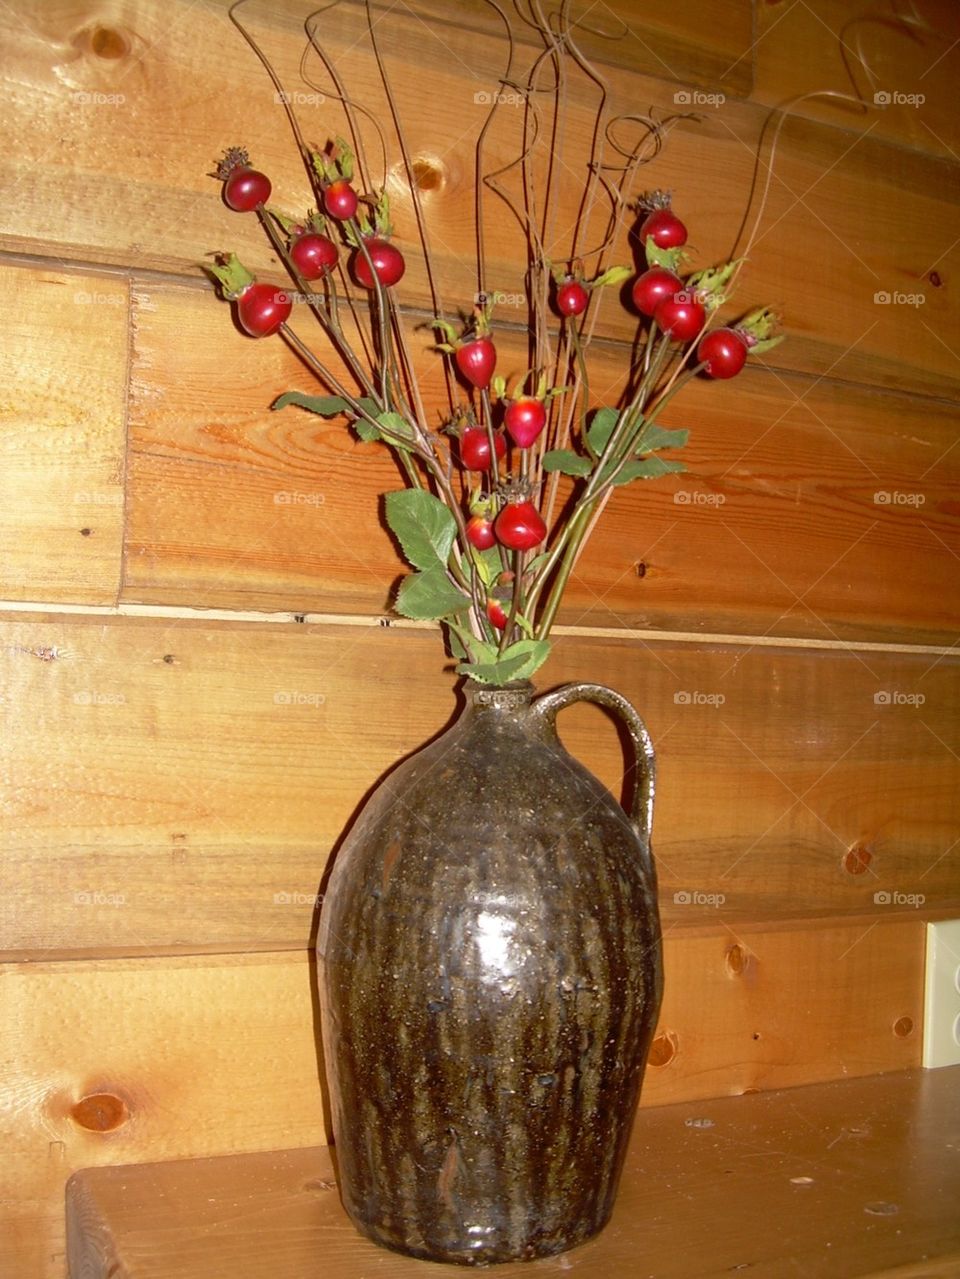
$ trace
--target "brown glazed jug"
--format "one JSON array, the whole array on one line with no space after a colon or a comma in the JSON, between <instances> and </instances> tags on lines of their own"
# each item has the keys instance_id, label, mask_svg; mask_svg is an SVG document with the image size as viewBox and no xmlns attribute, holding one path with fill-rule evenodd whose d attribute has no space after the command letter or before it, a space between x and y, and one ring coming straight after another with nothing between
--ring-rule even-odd
<instances>
[{"instance_id":1,"label":"brown glazed jug","mask_svg":"<svg viewBox=\"0 0 960 1279\"><path fill-rule=\"evenodd\" d=\"M532 1258L569 1250L601 1230L612 1209L662 991L660 930L650 840L655 759L647 731L629 701L601 684L571 684L536 698L529 683L496 688L466 684L467 706L453 727L390 774L366 804L334 864L322 907L318 945L323 1036L342 1200L357 1229L387 1248L426 1259L472 1265ZM635 754L633 801L627 814L598 780L564 749L555 732L556 713L579 699L597 702L621 717Z\"/></svg>"}]
</instances>

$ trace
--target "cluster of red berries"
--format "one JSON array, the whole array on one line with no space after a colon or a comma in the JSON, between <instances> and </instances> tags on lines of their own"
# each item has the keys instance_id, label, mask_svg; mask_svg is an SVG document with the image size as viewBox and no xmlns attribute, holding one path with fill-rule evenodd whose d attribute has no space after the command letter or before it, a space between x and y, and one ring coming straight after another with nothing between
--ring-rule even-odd
<instances>
[{"instance_id":1,"label":"cluster of red berries","mask_svg":"<svg viewBox=\"0 0 960 1279\"><path fill-rule=\"evenodd\" d=\"M237 150L228 152L218 171L224 182L223 197L228 207L239 212L262 211L271 195L272 185L267 175L249 166L245 153ZM254 337L267 336L277 331L290 315L293 303L285 292L267 284L251 283L237 298L239 320L246 332ZM405 264L402 254L386 237L374 234L363 238L362 247L357 247L351 265L355 280L367 289L374 289L374 274L382 286L395 285L404 275ZM330 274L339 262L339 251L335 242L320 231L307 229L298 231L289 239L288 250L291 261L302 279L312 282ZM328 216L337 222L349 222L357 213L360 199L348 178L340 177L323 187L323 207Z\"/></svg>"}]
</instances>

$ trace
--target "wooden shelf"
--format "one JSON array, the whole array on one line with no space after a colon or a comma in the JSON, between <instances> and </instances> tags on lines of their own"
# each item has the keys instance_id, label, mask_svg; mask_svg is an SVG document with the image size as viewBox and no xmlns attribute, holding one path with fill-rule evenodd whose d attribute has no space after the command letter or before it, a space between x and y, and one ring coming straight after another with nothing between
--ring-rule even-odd
<instances>
[{"instance_id":1,"label":"wooden shelf","mask_svg":"<svg viewBox=\"0 0 960 1279\"><path fill-rule=\"evenodd\" d=\"M876 1275L953 1276L960 1274L960 1067L932 1071L915 1070L766 1093L640 1111L612 1224L597 1239L567 1254L537 1262L496 1267L497 1279L563 1275L671 1279L721 1275L839 1277ZM323 1147L231 1157L92 1169L75 1174L67 1188L68 1248L71 1279L340 1279L440 1279L465 1273L463 1268L419 1262L381 1250L357 1234L340 1206L329 1152Z\"/></svg>"}]
</instances>

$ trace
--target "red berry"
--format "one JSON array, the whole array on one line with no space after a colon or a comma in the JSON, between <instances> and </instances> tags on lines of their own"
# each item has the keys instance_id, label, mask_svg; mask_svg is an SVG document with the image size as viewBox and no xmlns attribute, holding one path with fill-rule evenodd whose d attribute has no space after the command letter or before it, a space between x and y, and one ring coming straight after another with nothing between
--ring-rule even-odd
<instances>
[{"instance_id":1,"label":"red berry","mask_svg":"<svg viewBox=\"0 0 960 1279\"><path fill-rule=\"evenodd\" d=\"M547 419L546 408L542 400L529 396L524 396L510 402L505 412L504 421L507 430L514 442L521 448L527 448L532 444L542 431Z\"/></svg>"},{"instance_id":2,"label":"red berry","mask_svg":"<svg viewBox=\"0 0 960 1279\"><path fill-rule=\"evenodd\" d=\"M477 389L484 390L489 387L496 365L496 350L491 338L484 336L465 343L456 349L455 358L459 372Z\"/></svg>"},{"instance_id":3,"label":"red berry","mask_svg":"<svg viewBox=\"0 0 960 1279\"><path fill-rule=\"evenodd\" d=\"M682 282L675 274L664 268L654 267L641 274L634 283L632 290L633 305L644 315L652 316L662 300L682 290Z\"/></svg>"},{"instance_id":4,"label":"red berry","mask_svg":"<svg viewBox=\"0 0 960 1279\"><path fill-rule=\"evenodd\" d=\"M571 279L565 281L559 285L556 295L556 306L561 315L568 316L576 316L581 314L586 310L589 303L589 294L586 288L578 281Z\"/></svg>"},{"instance_id":5,"label":"red berry","mask_svg":"<svg viewBox=\"0 0 960 1279\"><path fill-rule=\"evenodd\" d=\"M705 364L704 371L710 378L725 379L733 377L743 369L747 356L747 346L743 339L735 330L728 328L719 328L706 333L697 348L697 362Z\"/></svg>"},{"instance_id":6,"label":"red berry","mask_svg":"<svg viewBox=\"0 0 960 1279\"><path fill-rule=\"evenodd\" d=\"M265 174L244 165L239 165L231 170L224 183L223 195L225 201L232 210L245 212L252 211L269 199L272 189L270 181Z\"/></svg>"},{"instance_id":7,"label":"red berry","mask_svg":"<svg viewBox=\"0 0 960 1279\"><path fill-rule=\"evenodd\" d=\"M507 626L508 617L501 603L496 599L491 597L487 600L486 609L487 616L491 623L498 629L502 630Z\"/></svg>"},{"instance_id":8,"label":"red berry","mask_svg":"<svg viewBox=\"0 0 960 1279\"><path fill-rule=\"evenodd\" d=\"M466 528L467 538L474 547L480 550L490 549L496 542L493 523L486 517L478 514L471 517L467 523Z\"/></svg>"},{"instance_id":9,"label":"red berry","mask_svg":"<svg viewBox=\"0 0 960 1279\"><path fill-rule=\"evenodd\" d=\"M486 427L467 427L460 436L460 457L463 465L467 470L485 471L491 469L491 453L488 433ZM494 445L497 458L503 457L506 451L506 443L501 433L494 433Z\"/></svg>"},{"instance_id":10,"label":"red berry","mask_svg":"<svg viewBox=\"0 0 960 1279\"><path fill-rule=\"evenodd\" d=\"M237 300L237 311L240 324L250 336L257 337L273 334L289 317L292 309L292 303L288 295L276 286L265 283L253 283L245 289Z\"/></svg>"},{"instance_id":11,"label":"red berry","mask_svg":"<svg viewBox=\"0 0 960 1279\"><path fill-rule=\"evenodd\" d=\"M640 228L640 237L643 242L648 238L652 238L656 246L662 249L678 248L687 242L687 229L680 219L669 209L657 209L650 212Z\"/></svg>"},{"instance_id":12,"label":"red berry","mask_svg":"<svg viewBox=\"0 0 960 1279\"><path fill-rule=\"evenodd\" d=\"M704 325L706 317L705 307L691 293L682 291L666 298L659 303L654 314L655 323L675 342L685 342L695 338Z\"/></svg>"},{"instance_id":13,"label":"red berry","mask_svg":"<svg viewBox=\"0 0 960 1279\"><path fill-rule=\"evenodd\" d=\"M336 266L338 259L338 250L334 242L324 235L313 232L307 232L297 237L290 246L290 257L302 277L307 280L316 280L329 273Z\"/></svg>"},{"instance_id":14,"label":"red berry","mask_svg":"<svg viewBox=\"0 0 960 1279\"><path fill-rule=\"evenodd\" d=\"M343 178L334 181L324 190L324 206L328 214L333 218L339 221L344 221L353 217L357 211L358 203L358 196L348 180Z\"/></svg>"},{"instance_id":15,"label":"red berry","mask_svg":"<svg viewBox=\"0 0 960 1279\"><path fill-rule=\"evenodd\" d=\"M365 245L373 264L373 269L381 285L388 286L396 284L403 276L405 269L404 259L400 251L386 239L374 237L365 240ZM373 289L373 277L367 259L359 248L353 258L353 272L359 284L368 289Z\"/></svg>"},{"instance_id":16,"label":"red berry","mask_svg":"<svg viewBox=\"0 0 960 1279\"><path fill-rule=\"evenodd\" d=\"M495 530L497 538L502 545L514 550L529 550L539 545L546 538L547 528L535 505L529 499L517 502L511 502L502 509L495 523Z\"/></svg>"}]
</instances>

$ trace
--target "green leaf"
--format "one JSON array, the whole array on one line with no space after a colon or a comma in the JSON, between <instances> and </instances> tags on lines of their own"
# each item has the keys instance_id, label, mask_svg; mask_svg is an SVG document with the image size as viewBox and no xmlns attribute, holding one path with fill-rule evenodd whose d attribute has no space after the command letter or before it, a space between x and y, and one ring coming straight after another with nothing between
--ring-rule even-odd
<instances>
[{"instance_id":1,"label":"green leaf","mask_svg":"<svg viewBox=\"0 0 960 1279\"><path fill-rule=\"evenodd\" d=\"M542 552L529 561L525 566L525 573L529 574L536 573L550 557L551 552Z\"/></svg>"},{"instance_id":2,"label":"green leaf","mask_svg":"<svg viewBox=\"0 0 960 1279\"><path fill-rule=\"evenodd\" d=\"M420 620L438 620L459 613L470 603L464 593L450 583L444 570L438 566L425 571L411 574L402 580L394 605L395 611L408 618Z\"/></svg>"},{"instance_id":3,"label":"green leaf","mask_svg":"<svg viewBox=\"0 0 960 1279\"><path fill-rule=\"evenodd\" d=\"M482 551L472 548L472 557L476 565L478 574L484 586L489 587L502 570L502 564L499 548L495 546Z\"/></svg>"},{"instance_id":4,"label":"green leaf","mask_svg":"<svg viewBox=\"0 0 960 1279\"><path fill-rule=\"evenodd\" d=\"M455 618L450 618L444 623L448 631L448 641L451 653L456 658L460 660L466 660L469 656L465 643L468 633L463 614Z\"/></svg>"},{"instance_id":5,"label":"green leaf","mask_svg":"<svg viewBox=\"0 0 960 1279\"><path fill-rule=\"evenodd\" d=\"M635 451L639 453L647 453L664 448L675 449L686 446L690 432L686 429L670 429L661 427L655 423L644 427L638 439Z\"/></svg>"},{"instance_id":6,"label":"green leaf","mask_svg":"<svg viewBox=\"0 0 960 1279\"><path fill-rule=\"evenodd\" d=\"M645 255L648 267L661 267L674 273L678 274L687 255L682 247L666 248L659 248L649 235L644 242Z\"/></svg>"},{"instance_id":7,"label":"green leaf","mask_svg":"<svg viewBox=\"0 0 960 1279\"><path fill-rule=\"evenodd\" d=\"M413 445L414 431L408 421L399 414L392 412L377 412L377 421L381 426L386 434L385 438L394 448L408 450Z\"/></svg>"},{"instance_id":8,"label":"green leaf","mask_svg":"<svg viewBox=\"0 0 960 1279\"><path fill-rule=\"evenodd\" d=\"M749 348L749 355L761 354L772 349L781 343L785 338L785 334L780 334L775 336L755 342L753 346Z\"/></svg>"},{"instance_id":9,"label":"green leaf","mask_svg":"<svg viewBox=\"0 0 960 1279\"><path fill-rule=\"evenodd\" d=\"M645 459L627 462L612 482L614 486L619 486L630 482L636 479L654 479L670 473L684 472L687 468L683 462L665 460L656 455L652 455Z\"/></svg>"},{"instance_id":10,"label":"green leaf","mask_svg":"<svg viewBox=\"0 0 960 1279\"><path fill-rule=\"evenodd\" d=\"M238 296L246 288L255 281L256 277L240 261L235 253L219 254L214 264L201 264L206 273L219 282L224 295Z\"/></svg>"},{"instance_id":11,"label":"green leaf","mask_svg":"<svg viewBox=\"0 0 960 1279\"><path fill-rule=\"evenodd\" d=\"M614 286L622 283L636 273L632 268L624 266L611 266L591 282L592 287Z\"/></svg>"},{"instance_id":12,"label":"green leaf","mask_svg":"<svg viewBox=\"0 0 960 1279\"><path fill-rule=\"evenodd\" d=\"M552 450L544 454L542 461L543 469L548 472L559 472L573 476L586 476L593 470L593 464L590 459L577 454L570 450Z\"/></svg>"},{"instance_id":13,"label":"green leaf","mask_svg":"<svg viewBox=\"0 0 960 1279\"><path fill-rule=\"evenodd\" d=\"M478 682L486 684L502 685L511 681L529 678L548 658L551 646L548 641L525 639L510 645L496 661L479 663L461 663L457 668L457 672L468 676Z\"/></svg>"},{"instance_id":14,"label":"green leaf","mask_svg":"<svg viewBox=\"0 0 960 1279\"><path fill-rule=\"evenodd\" d=\"M397 537L409 562L417 568L431 571L435 569L443 570L447 563L456 533L454 517L441 500L424 489L406 489L386 494L386 514L388 525ZM443 613L431 614L439 618Z\"/></svg>"},{"instance_id":15,"label":"green leaf","mask_svg":"<svg viewBox=\"0 0 960 1279\"><path fill-rule=\"evenodd\" d=\"M736 259L717 266L704 269L689 276L685 287L697 294L709 309L716 309L725 299L727 286L743 259Z\"/></svg>"},{"instance_id":16,"label":"green leaf","mask_svg":"<svg viewBox=\"0 0 960 1279\"><path fill-rule=\"evenodd\" d=\"M315 397L294 390L281 395L270 406L272 410L278 410L293 405L327 418L345 414L356 415L353 407L344 397L334 396ZM376 416L380 411L380 406L370 398L360 398L355 403L371 416Z\"/></svg>"},{"instance_id":17,"label":"green leaf","mask_svg":"<svg viewBox=\"0 0 960 1279\"><path fill-rule=\"evenodd\" d=\"M607 407L596 410L587 432L590 445L598 455L603 452L620 418L619 410Z\"/></svg>"},{"instance_id":18,"label":"green leaf","mask_svg":"<svg viewBox=\"0 0 960 1279\"><path fill-rule=\"evenodd\" d=\"M353 422L353 426L360 439L365 442L372 442L381 439L380 430L366 419L358 418Z\"/></svg>"}]
</instances>

